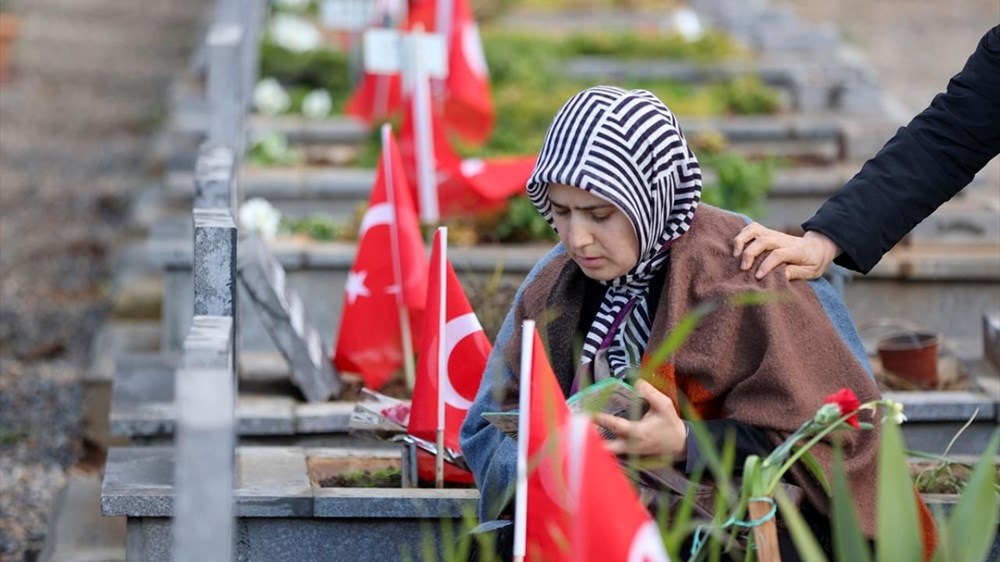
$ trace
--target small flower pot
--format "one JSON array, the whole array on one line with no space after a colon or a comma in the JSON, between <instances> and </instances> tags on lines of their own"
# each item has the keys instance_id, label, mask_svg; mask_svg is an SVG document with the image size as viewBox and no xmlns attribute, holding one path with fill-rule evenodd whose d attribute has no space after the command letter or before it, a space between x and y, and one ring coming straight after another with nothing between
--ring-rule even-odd
<instances>
[{"instance_id":1,"label":"small flower pot","mask_svg":"<svg viewBox=\"0 0 1000 562\"><path fill-rule=\"evenodd\" d=\"M884 369L925 389L935 388L938 384L938 354L940 339L936 333L930 332L908 332L894 334L880 340L877 347L878 355Z\"/></svg>"}]
</instances>

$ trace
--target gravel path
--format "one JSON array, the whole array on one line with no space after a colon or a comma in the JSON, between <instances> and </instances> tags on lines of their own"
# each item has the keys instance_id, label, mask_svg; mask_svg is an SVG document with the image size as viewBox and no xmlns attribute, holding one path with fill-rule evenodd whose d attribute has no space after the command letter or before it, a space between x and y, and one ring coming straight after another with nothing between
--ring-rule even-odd
<instances>
[{"instance_id":1,"label":"gravel path","mask_svg":"<svg viewBox=\"0 0 1000 562\"><path fill-rule=\"evenodd\" d=\"M81 457L81 374L87 363L92 339L103 322L109 299L110 267L129 207L130 192L147 180L143 160L148 141L162 114L169 80L186 64L205 2L201 0L173 0L161 3L134 2L130 0L35 0L13 4L22 21L22 33L17 43L13 80L0 88L0 403L0 560L34 560L41 549L52 503L66 480L66 470Z\"/></svg>"}]
</instances>

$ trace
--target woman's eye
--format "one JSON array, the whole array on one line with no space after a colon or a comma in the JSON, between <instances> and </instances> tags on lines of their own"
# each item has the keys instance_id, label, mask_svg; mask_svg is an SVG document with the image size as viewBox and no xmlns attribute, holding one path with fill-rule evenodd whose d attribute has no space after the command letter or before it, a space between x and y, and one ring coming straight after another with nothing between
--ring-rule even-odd
<instances>
[{"instance_id":1,"label":"woman's eye","mask_svg":"<svg viewBox=\"0 0 1000 562\"><path fill-rule=\"evenodd\" d=\"M566 216L569 214L569 210L564 208L553 208L553 214L557 216L562 217Z\"/></svg>"},{"instance_id":2,"label":"woman's eye","mask_svg":"<svg viewBox=\"0 0 1000 562\"><path fill-rule=\"evenodd\" d=\"M607 215L592 215L592 220L596 223L600 223L604 222L609 219L611 215L609 214Z\"/></svg>"}]
</instances>

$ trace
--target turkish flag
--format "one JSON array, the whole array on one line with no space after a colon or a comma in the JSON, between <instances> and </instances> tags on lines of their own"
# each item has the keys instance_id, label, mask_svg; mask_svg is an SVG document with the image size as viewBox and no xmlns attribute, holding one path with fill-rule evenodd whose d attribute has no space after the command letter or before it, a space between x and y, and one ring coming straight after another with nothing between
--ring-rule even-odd
<instances>
[{"instance_id":1,"label":"turkish flag","mask_svg":"<svg viewBox=\"0 0 1000 562\"><path fill-rule=\"evenodd\" d=\"M459 216L465 214L482 212L503 206L511 196L522 193L535 165L536 156L491 158L487 159L472 158L462 159L455 151L448 140L439 111L433 102L428 108L416 108L412 97L405 102L403 119L400 130L400 148L409 181L416 201L417 177L417 143L415 111L422 110L430 112L437 187L439 212L441 217Z\"/></svg>"},{"instance_id":2,"label":"turkish flag","mask_svg":"<svg viewBox=\"0 0 1000 562\"><path fill-rule=\"evenodd\" d=\"M388 125L382 128L383 149L369 203L360 228L357 254L345 287L343 312L334 357L334 366L339 370L361 374L367 386L377 389L383 386L404 362L399 308L406 307L413 341L419 341L420 313L426 300L427 280L427 263L417 217L405 176L399 151Z\"/></svg>"},{"instance_id":3,"label":"turkish flag","mask_svg":"<svg viewBox=\"0 0 1000 562\"><path fill-rule=\"evenodd\" d=\"M444 122L448 129L470 143L481 144L488 139L493 130L495 115L490 88L487 64L478 28L468 0L446 0L451 6L450 13L446 14L442 21L438 21L438 16L441 12L437 4L443 0L418 0L410 3L409 26L412 30L419 22L425 29L444 34L448 53L448 74L445 80L442 95L444 106Z\"/></svg>"},{"instance_id":4,"label":"turkish flag","mask_svg":"<svg viewBox=\"0 0 1000 562\"><path fill-rule=\"evenodd\" d=\"M603 440L587 416L571 414L536 331L533 337L530 401L528 419L528 445L527 513L516 517L526 517L526 559L533 561L580 561L633 560L647 562L664 562L668 560L657 527L619 466L618 460L604 449Z\"/></svg>"},{"instance_id":5,"label":"turkish flag","mask_svg":"<svg viewBox=\"0 0 1000 562\"><path fill-rule=\"evenodd\" d=\"M547 467L546 461L538 462L536 472L529 476L527 526L527 560L538 561L603 562L609 560L623 560L649 562L669 562L659 530L621 469L618 460L604 449L603 441L587 415L575 414L554 432L557 445L549 448L559 451L560 466Z\"/></svg>"},{"instance_id":6,"label":"turkish flag","mask_svg":"<svg viewBox=\"0 0 1000 562\"><path fill-rule=\"evenodd\" d=\"M517 514L516 517L526 517L526 556L528 560L543 561L570 560L569 542L572 519L572 499L568 483L568 457L570 444L564 438L562 429L571 417L565 398L549 362L537 330L532 330L531 373L521 373L521 389L529 385L530 391L527 421L527 451L528 467L527 490L527 514ZM525 423L525 415L521 416L521 424Z\"/></svg>"},{"instance_id":7,"label":"turkish flag","mask_svg":"<svg viewBox=\"0 0 1000 562\"><path fill-rule=\"evenodd\" d=\"M387 75L365 72L360 82L348 100L344 110L345 114L356 117L368 124L386 121L399 110L402 98L400 75Z\"/></svg>"},{"instance_id":8,"label":"turkish flag","mask_svg":"<svg viewBox=\"0 0 1000 562\"><path fill-rule=\"evenodd\" d=\"M604 449L603 440L587 416L573 416L568 440L573 444L570 455L570 474L579 475L579 482L574 482L576 515L573 521L572 550L577 553L573 560L600 562L608 560L623 560L649 562L669 562L659 529L621 469L618 459Z\"/></svg>"},{"instance_id":9,"label":"turkish flag","mask_svg":"<svg viewBox=\"0 0 1000 562\"><path fill-rule=\"evenodd\" d=\"M442 246L446 241L440 228L435 234L431 256L426 303L415 383L407 433L435 443L438 424L439 380L443 386L443 397L445 402L444 439L445 446L458 451L460 429L478 389L492 347L468 301L450 262L445 258ZM444 364L439 363L439 347L443 341L440 331L442 312L444 316ZM441 300L443 284L445 302ZM442 279L442 264L445 273Z\"/></svg>"}]
</instances>

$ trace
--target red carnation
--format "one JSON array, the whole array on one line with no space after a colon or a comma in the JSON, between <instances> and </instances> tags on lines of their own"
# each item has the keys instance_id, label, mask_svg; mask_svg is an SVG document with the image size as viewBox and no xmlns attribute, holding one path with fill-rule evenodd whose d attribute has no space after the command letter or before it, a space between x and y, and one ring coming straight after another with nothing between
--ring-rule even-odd
<instances>
[{"instance_id":1,"label":"red carnation","mask_svg":"<svg viewBox=\"0 0 1000 562\"><path fill-rule=\"evenodd\" d=\"M860 425L857 416L857 412L861 404L859 400L852 390L847 388L843 388L826 397L824 401L825 404L836 404L839 408L842 416L853 412L854 414L845 421L856 429L860 429Z\"/></svg>"}]
</instances>

